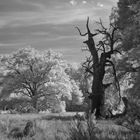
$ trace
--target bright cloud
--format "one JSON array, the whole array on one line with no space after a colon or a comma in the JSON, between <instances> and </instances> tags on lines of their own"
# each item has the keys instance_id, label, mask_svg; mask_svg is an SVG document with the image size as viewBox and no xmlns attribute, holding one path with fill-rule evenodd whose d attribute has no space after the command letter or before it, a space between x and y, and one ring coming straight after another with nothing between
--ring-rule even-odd
<instances>
[{"instance_id":1,"label":"bright cloud","mask_svg":"<svg viewBox=\"0 0 140 140\"><path fill-rule=\"evenodd\" d=\"M104 7L104 4L103 4L99 2L98 1L97 6L102 7Z\"/></svg>"},{"instance_id":2,"label":"bright cloud","mask_svg":"<svg viewBox=\"0 0 140 140\"><path fill-rule=\"evenodd\" d=\"M86 4L88 2L84 0L84 1L81 2L84 4Z\"/></svg>"},{"instance_id":3,"label":"bright cloud","mask_svg":"<svg viewBox=\"0 0 140 140\"><path fill-rule=\"evenodd\" d=\"M77 1L75 0L71 0L70 3L70 4L74 6L77 5Z\"/></svg>"}]
</instances>

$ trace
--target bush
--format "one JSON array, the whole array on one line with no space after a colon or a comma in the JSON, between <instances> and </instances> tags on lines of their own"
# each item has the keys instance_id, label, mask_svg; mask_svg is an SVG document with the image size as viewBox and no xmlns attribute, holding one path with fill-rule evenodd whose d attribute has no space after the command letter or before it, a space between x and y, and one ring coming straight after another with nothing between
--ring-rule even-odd
<instances>
[{"instance_id":1,"label":"bush","mask_svg":"<svg viewBox=\"0 0 140 140\"><path fill-rule=\"evenodd\" d=\"M19 98L21 99L16 98L12 98L9 100L2 100L0 103L0 110L10 110L8 109L14 110L18 109L19 106L25 104L25 105L31 102L29 101L31 100L24 98Z\"/></svg>"},{"instance_id":2,"label":"bush","mask_svg":"<svg viewBox=\"0 0 140 140\"><path fill-rule=\"evenodd\" d=\"M81 105L67 104L66 107L66 111L69 112L85 112L87 109L87 104L85 103Z\"/></svg>"},{"instance_id":3,"label":"bush","mask_svg":"<svg viewBox=\"0 0 140 140\"><path fill-rule=\"evenodd\" d=\"M36 113L38 111L34 108L33 107L31 104L32 103L25 103L27 104L24 103L20 105L19 105L17 109L16 107L16 111L18 111L20 113Z\"/></svg>"}]
</instances>

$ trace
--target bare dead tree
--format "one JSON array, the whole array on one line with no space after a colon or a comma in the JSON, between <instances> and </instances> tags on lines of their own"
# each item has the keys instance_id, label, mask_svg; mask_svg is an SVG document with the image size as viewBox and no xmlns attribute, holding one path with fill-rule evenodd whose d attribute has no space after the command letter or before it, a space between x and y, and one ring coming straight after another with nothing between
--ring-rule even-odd
<instances>
[{"instance_id":1,"label":"bare dead tree","mask_svg":"<svg viewBox=\"0 0 140 140\"><path fill-rule=\"evenodd\" d=\"M115 44L117 44L120 40L121 38L115 34L118 30L118 27L115 25L110 23L110 27L108 28L106 28L103 24L101 20L97 23L100 27L100 29L97 29L95 34L91 33L90 29L89 28L89 17L87 20L86 26L87 32L83 34L81 31L78 27L76 27L78 31L81 36L86 36L88 37L86 41L82 42L85 44L86 44L91 55L89 58L87 58L85 63L83 63L83 67L84 67L86 72L91 74L93 76L92 89L92 93L90 93L89 98L91 101L91 113L93 113L96 108L96 117L102 116L101 115L101 108L104 102L104 99L105 89L113 83L104 84L103 81L106 72L106 68L108 67L111 67L113 72L112 74L113 74L116 87L118 89L120 98L121 98L120 91L119 80L118 82L115 66L111 58L111 56L117 53L118 53L122 54L116 49ZM99 41L98 45L95 45L94 38L94 37L99 34L101 34L103 37L101 41Z\"/></svg>"}]
</instances>

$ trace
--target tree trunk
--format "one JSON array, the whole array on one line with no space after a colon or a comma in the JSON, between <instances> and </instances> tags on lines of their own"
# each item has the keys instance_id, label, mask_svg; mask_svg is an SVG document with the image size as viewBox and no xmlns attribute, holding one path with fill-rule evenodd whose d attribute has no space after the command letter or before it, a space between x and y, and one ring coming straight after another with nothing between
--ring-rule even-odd
<instances>
[{"instance_id":1,"label":"tree trunk","mask_svg":"<svg viewBox=\"0 0 140 140\"><path fill-rule=\"evenodd\" d=\"M98 90L97 91L93 90L96 92L91 99L91 113L95 112L93 111L96 110L95 115L98 119L99 116L101 116L101 109L103 105L104 101L104 92L100 93L102 92Z\"/></svg>"},{"instance_id":2,"label":"tree trunk","mask_svg":"<svg viewBox=\"0 0 140 140\"><path fill-rule=\"evenodd\" d=\"M94 72L95 72L93 81L92 86L92 91L91 106L91 113L93 113L96 108L95 116L97 117L97 118L101 116L101 108L103 107L104 103L104 88L103 83L104 73L105 75L104 66L103 69L101 65L97 66L99 67L96 67Z\"/></svg>"},{"instance_id":3,"label":"tree trunk","mask_svg":"<svg viewBox=\"0 0 140 140\"><path fill-rule=\"evenodd\" d=\"M32 97L32 106L35 107L33 108L37 110L37 97L33 96L35 97Z\"/></svg>"}]
</instances>

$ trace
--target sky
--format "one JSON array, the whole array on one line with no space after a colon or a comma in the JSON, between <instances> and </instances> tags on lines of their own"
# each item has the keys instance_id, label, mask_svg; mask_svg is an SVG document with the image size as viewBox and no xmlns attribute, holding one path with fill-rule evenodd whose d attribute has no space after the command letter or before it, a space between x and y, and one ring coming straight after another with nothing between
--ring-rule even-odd
<instances>
[{"instance_id":1,"label":"sky","mask_svg":"<svg viewBox=\"0 0 140 140\"><path fill-rule=\"evenodd\" d=\"M86 55L86 52L82 52L81 48L85 46L82 42L86 40L86 38L79 35L75 27L78 26L82 32L86 32L85 24L88 16L90 19L90 27L93 32L96 28L96 22L101 18L106 26L109 21L109 16L111 12L111 7L116 6L117 0L0 0L0 53L5 54L13 52L21 48L27 47L31 47L35 48L39 50L46 50L51 49L57 52L61 52L66 60L70 62L79 62L83 61Z\"/></svg>"}]
</instances>

